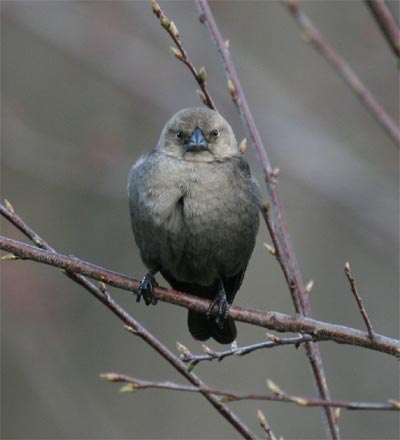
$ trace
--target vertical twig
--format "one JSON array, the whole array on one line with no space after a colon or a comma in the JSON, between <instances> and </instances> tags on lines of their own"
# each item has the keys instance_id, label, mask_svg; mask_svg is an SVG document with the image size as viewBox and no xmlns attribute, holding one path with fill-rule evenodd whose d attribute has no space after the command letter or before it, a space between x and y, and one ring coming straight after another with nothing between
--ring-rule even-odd
<instances>
[{"instance_id":1,"label":"vertical twig","mask_svg":"<svg viewBox=\"0 0 400 440\"><path fill-rule=\"evenodd\" d=\"M322 35L309 18L300 8L298 0L281 0L282 3L292 15L298 25L305 33L305 41L310 43L313 48L317 50L342 78L354 93L395 142L397 147L400 145L400 129L398 124L390 117L363 83L344 58L337 53L326 39Z\"/></svg>"},{"instance_id":2,"label":"vertical twig","mask_svg":"<svg viewBox=\"0 0 400 440\"><path fill-rule=\"evenodd\" d=\"M346 261L344 269L345 274L350 284L352 292L354 296L358 306L359 310L366 325L371 341L375 340L374 339L375 335L372 325L362 301L361 297L358 292L354 278L351 274L350 263Z\"/></svg>"},{"instance_id":3,"label":"vertical twig","mask_svg":"<svg viewBox=\"0 0 400 440\"><path fill-rule=\"evenodd\" d=\"M273 170L261 138L248 105L234 66L230 56L228 45L224 42L207 0L195 0L200 14L200 21L205 24L218 51L225 71L229 90L256 150L264 171L265 182L270 199L270 209L267 211L271 213L271 230L273 234L273 238L283 271L289 287L295 307L296 313L311 317L309 298L304 289L304 285L290 239L282 205L277 190L277 173ZM322 399L330 400L330 395L323 367L319 348L316 343L308 342L306 346L307 353L317 386ZM335 421L333 411L326 407L324 411L329 427L328 432L332 439L339 439L338 425Z\"/></svg>"},{"instance_id":4,"label":"vertical twig","mask_svg":"<svg viewBox=\"0 0 400 440\"><path fill-rule=\"evenodd\" d=\"M365 0L367 5L381 30L395 56L399 61L400 55L400 30L389 9L383 0Z\"/></svg>"}]
</instances>

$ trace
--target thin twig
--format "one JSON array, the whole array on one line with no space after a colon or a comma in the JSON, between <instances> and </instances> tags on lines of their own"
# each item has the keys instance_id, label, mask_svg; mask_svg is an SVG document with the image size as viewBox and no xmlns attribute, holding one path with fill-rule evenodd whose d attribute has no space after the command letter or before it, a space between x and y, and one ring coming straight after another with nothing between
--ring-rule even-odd
<instances>
[{"instance_id":1,"label":"thin twig","mask_svg":"<svg viewBox=\"0 0 400 440\"><path fill-rule=\"evenodd\" d=\"M372 342L367 332L339 325L327 323L302 316L293 317L282 313L238 307L232 305L229 310L230 316L235 320L281 332L288 332L308 334L328 339L336 342L363 347L400 357L400 341L377 334ZM112 286L133 292L139 287L140 281L73 257L42 249L14 240L0 236L0 249L18 256L23 259L34 261L61 268L74 273L90 277ZM173 304L202 313L206 313L210 304L209 300L204 299L171 289L157 287L153 291L159 300ZM7 264L18 264L18 260L14 262L7 262ZM105 300L104 295L100 297Z\"/></svg>"},{"instance_id":2,"label":"thin twig","mask_svg":"<svg viewBox=\"0 0 400 440\"><path fill-rule=\"evenodd\" d=\"M361 297L358 292L355 280L351 273L350 265L347 261L344 268L345 274L350 284L352 292L355 298L358 305L359 310L366 325L371 341L375 338L375 333L372 325L362 301Z\"/></svg>"},{"instance_id":3,"label":"thin twig","mask_svg":"<svg viewBox=\"0 0 400 440\"><path fill-rule=\"evenodd\" d=\"M400 146L400 129L398 124L390 117L363 83L344 58L337 53L299 6L298 0L281 0L282 3L292 15L298 25L305 33L305 41L309 42L313 48L317 50L342 78L354 93L395 142L396 146Z\"/></svg>"},{"instance_id":4,"label":"thin twig","mask_svg":"<svg viewBox=\"0 0 400 440\"><path fill-rule=\"evenodd\" d=\"M191 72L200 87L199 96L203 103L211 109L216 110L216 107L206 86L206 73L204 67L198 71L190 60L182 42L180 38L180 34L174 22L168 19L156 1L152 0L153 13L158 17L163 28L168 32L178 49L172 47L171 49L175 57L187 66Z\"/></svg>"},{"instance_id":5,"label":"thin twig","mask_svg":"<svg viewBox=\"0 0 400 440\"><path fill-rule=\"evenodd\" d=\"M266 435L266 440L277 440L268 423L264 414L261 410L257 410L257 415L260 425L263 429Z\"/></svg>"},{"instance_id":6,"label":"thin twig","mask_svg":"<svg viewBox=\"0 0 400 440\"><path fill-rule=\"evenodd\" d=\"M306 334L295 337L283 338L273 335L269 335L270 339L269 341L265 341L245 346L238 347L223 351L214 351L205 345L202 346L206 354L200 355L195 355L191 353L181 355L180 359L187 363L198 363L204 361L209 361L216 360L221 361L227 357L234 356L243 356L258 350L288 345L294 345L297 347L301 344L308 342L327 341L328 338Z\"/></svg>"},{"instance_id":7,"label":"thin twig","mask_svg":"<svg viewBox=\"0 0 400 440\"><path fill-rule=\"evenodd\" d=\"M229 90L239 113L257 152L259 160L262 165L267 190L270 200L270 211L272 226L273 239L277 246L276 250L290 290L296 313L311 317L311 310L309 298L305 291L304 285L289 234L282 204L277 190L277 178L279 171L273 169L270 162L261 138L240 83L229 50L222 37L207 0L195 0L200 14L200 21L205 24L220 56L226 75ZM306 350L320 396L326 400L330 399L329 391L318 345L314 343L305 343ZM328 433L332 439L339 439L338 427L333 413L328 407L324 411L329 429Z\"/></svg>"},{"instance_id":8,"label":"thin twig","mask_svg":"<svg viewBox=\"0 0 400 440\"><path fill-rule=\"evenodd\" d=\"M365 0L367 5L380 28L390 47L398 61L400 57L400 32L399 28L390 11L383 0Z\"/></svg>"},{"instance_id":9,"label":"thin twig","mask_svg":"<svg viewBox=\"0 0 400 440\"><path fill-rule=\"evenodd\" d=\"M128 384L132 386L120 389L125 392L151 388L158 389L203 393L222 396L221 402L230 402L244 400L276 401L296 404L303 407L329 407L342 408L352 410L377 410L400 411L400 402L393 399L388 400L388 402L363 402L341 401L329 401L302 396L292 395L281 390L277 385L270 381L267 381L274 390L272 394L237 392L231 390L207 387L200 387L181 384L168 381L149 381L132 377L117 373L102 373L100 377L109 381Z\"/></svg>"},{"instance_id":10,"label":"thin twig","mask_svg":"<svg viewBox=\"0 0 400 440\"><path fill-rule=\"evenodd\" d=\"M120 306L111 297L105 290L103 286L101 288L96 286L80 274L73 273L70 269L66 274L67 276L85 288L101 302L125 324L127 329L139 337L156 351L176 369L184 377L195 386L200 387L205 387L205 385L198 376L193 373L188 371L187 366L158 339ZM24 222L14 211L11 205L7 202L7 208L0 204L0 213L6 218L31 240L43 249L41 252L46 252L50 254L57 255L53 248L49 245ZM204 396L225 419L246 439L256 439L257 437L229 407L221 402L218 398L210 394L201 392ZM68 266L63 268L68 270ZM125 281L129 278L124 277Z\"/></svg>"}]
</instances>

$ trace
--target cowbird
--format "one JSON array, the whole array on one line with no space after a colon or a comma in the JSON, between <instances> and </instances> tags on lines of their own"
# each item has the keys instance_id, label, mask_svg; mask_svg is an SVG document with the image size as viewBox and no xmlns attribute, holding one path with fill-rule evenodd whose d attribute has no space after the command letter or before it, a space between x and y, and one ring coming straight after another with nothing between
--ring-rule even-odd
<instances>
[{"instance_id":1,"label":"cowbird","mask_svg":"<svg viewBox=\"0 0 400 440\"><path fill-rule=\"evenodd\" d=\"M142 157L135 163L129 174L128 189L133 233L143 261L149 271L144 277L137 292L138 302L142 296L146 304L155 304L157 300L153 292L156 282L154 276L159 271L174 289L212 300L207 314L188 310L188 329L195 339L204 341L211 337L220 343L227 344L235 340L237 332L233 319L228 316L228 309L241 285L246 268L254 247L259 225L260 190L257 182L251 175L247 163L240 153L231 127L220 114L212 110L194 107L179 111L165 125L157 145L149 154Z\"/></svg>"}]
</instances>

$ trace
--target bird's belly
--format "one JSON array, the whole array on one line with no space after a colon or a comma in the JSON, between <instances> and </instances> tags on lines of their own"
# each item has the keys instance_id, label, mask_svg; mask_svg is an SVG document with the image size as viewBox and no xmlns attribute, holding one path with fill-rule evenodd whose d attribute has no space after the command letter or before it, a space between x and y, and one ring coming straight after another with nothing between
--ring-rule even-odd
<instances>
[{"instance_id":1,"label":"bird's belly","mask_svg":"<svg viewBox=\"0 0 400 440\"><path fill-rule=\"evenodd\" d=\"M167 268L172 275L179 281L197 283L203 285L209 285L222 276L232 276L245 268L254 246L254 229L255 219L248 215L237 215L238 205L234 197L226 197L222 202L221 198L202 200L201 195L197 194L193 197L187 196L176 206L172 215L174 221L165 223L165 245L162 249L162 266Z\"/></svg>"}]
</instances>

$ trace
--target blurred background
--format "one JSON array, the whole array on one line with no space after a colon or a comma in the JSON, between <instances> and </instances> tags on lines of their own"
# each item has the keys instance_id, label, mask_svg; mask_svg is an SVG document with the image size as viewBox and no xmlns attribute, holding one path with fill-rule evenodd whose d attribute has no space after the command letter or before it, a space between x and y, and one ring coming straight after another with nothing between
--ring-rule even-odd
<instances>
[{"instance_id":1,"label":"blurred background","mask_svg":"<svg viewBox=\"0 0 400 440\"><path fill-rule=\"evenodd\" d=\"M165 121L180 108L198 105L194 82L188 71L168 52L171 42L146 1L1 1L1 197L9 199L18 213L57 250L141 279L145 272L131 233L126 190L127 174L132 164L155 145ZM399 337L399 173L398 148L328 64L302 40L301 32L287 11L276 1L223 1L210 3L225 39L230 39L231 53L273 165L280 168L279 186L294 246L305 280L313 279L312 308L316 319L365 329L343 271L344 263L349 260L365 305L376 331L391 337ZM17 261L2 264L1 297L1 412L2 438L118 439L123 438L239 438L237 434L200 395L152 390L129 394L118 394L118 387L98 379L100 372L115 371L150 380L185 381L157 354L123 329L123 325L88 293L61 275L58 270L31 262ZM397 121L399 116L398 70L390 50L364 2L306 1L301 6L337 50L346 58L384 108ZM265 379L270 378L291 394L315 395L312 376L303 348L283 347L238 358L198 365L195 370L208 385L246 391L266 391ZM325 342L321 348L332 399L378 401L399 397L399 364L392 357L367 350ZM160 5L178 27L194 65L207 68L208 85L221 113L231 122L239 141L246 135L226 89L224 73L205 29L198 21L196 6L190 1L164 2ZM262 245L271 240L263 224L245 279L235 304L293 314L293 305L278 264ZM262 408L275 434L288 439L315 439L325 437L319 410L271 402L237 402L230 405L261 437L255 411ZM115 299L174 351L178 340L195 353L201 352L201 344L191 339L186 327L186 310L163 303L147 308L127 292L110 289ZM340 425L343 439L394 439L399 437L399 420L396 413L342 411ZM265 330L239 323L239 345L265 340ZM262 184L262 174L251 145L246 152L253 173ZM20 239L24 238L3 220L1 234ZM397 18L399 3L387 2ZM209 342L211 349L222 349L217 343Z\"/></svg>"}]
</instances>

